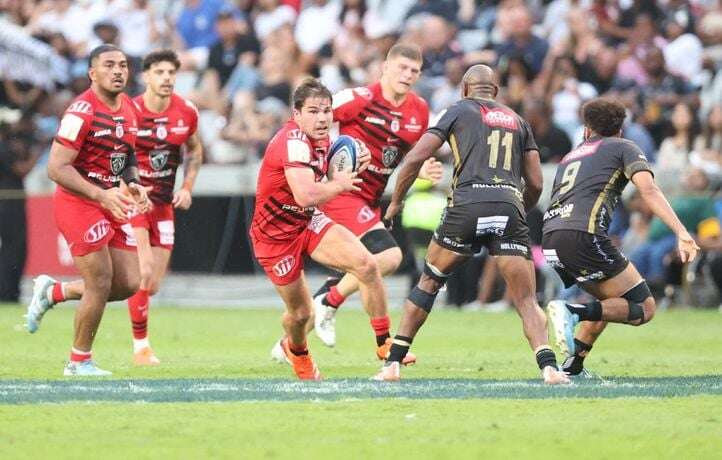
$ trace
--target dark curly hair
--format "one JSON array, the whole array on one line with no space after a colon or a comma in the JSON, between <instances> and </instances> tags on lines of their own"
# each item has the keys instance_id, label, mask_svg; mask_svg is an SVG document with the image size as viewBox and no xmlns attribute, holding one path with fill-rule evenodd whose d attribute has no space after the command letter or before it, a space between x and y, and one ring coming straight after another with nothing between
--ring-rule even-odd
<instances>
[{"instance_id":1,"label":"dark curly hair","mask_svg":"<svg viewBox=\"0 0 722 460\"><path fill-rule=\"evenodd\" d=\"M180 61L175 51L168 49L154 51L145 56L142 63L142 69L144 72L150 69L151 65L161 62L169 62L174 66L177 71L180 66Z\"/></svg>"},{"instance_id":2,"label":"dark curly hair","mask_svg":"<svg viewBox=\"0 0 722 460\"><path fill-rule=\"evenodd\" d=\"M595 98L585 103L582 107L582 115L585 126L586 126L599 135L607 137L615 135L619 133L626 117L626 112L623 104L615 100L607 98Z\"/></svg>"}]
</instances>

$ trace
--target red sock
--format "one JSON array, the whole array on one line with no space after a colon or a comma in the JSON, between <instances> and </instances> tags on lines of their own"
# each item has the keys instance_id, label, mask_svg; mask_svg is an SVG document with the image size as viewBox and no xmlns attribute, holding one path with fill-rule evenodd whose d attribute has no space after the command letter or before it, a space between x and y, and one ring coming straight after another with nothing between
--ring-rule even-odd
<instances>
[{"instance_id":1,"label":"red sock","mask_svg":"<svg viewBox=\"0 0 722 460\"><path fill-rule=\"evenodd\" d=\"M308 352L307 343L305 342L301 345L297 345L293 344L289 339L288 343L289 349L294 355L301 355L308 354Z\"/></svg>"},{"instance_id":2,"label":"red sock","mask_svg":"<svg viewBox=\"0 0 722 460\"><path fill-rule=\"evenodd\" d=\"M383 345L390 336L389 332L390 326L390 319L388 315L383 317L371 318L370 323L373 329L376 336L377 346Z\"/></svg>"},{"instance_id":3,"label":"red sock","mask_svg":"<svg viewBox=\"0 0 722 460\"><path fill-rule=\"evenodd\" d=\"M57 282L53 284L52 293L52 300L53 304L58 304L56 303L62 302L66 300L65 297L62 287L62 283L61 282Z\"/></svg>"},{"instance_id":4,"label":"red sock","mask_svg":"<svg viewBox=\"0 0 722 460\"><path fill-rule=\"evenodd\" d=\"M70 361L73 362L79 362L91 359L92 353L91 351L85 352L78 350L74 348L71 348Z\"/></svg>"},{"instance_id":5,"label":"red sock","mask_svg":"<svg viewBox=\"0 0 722 460\"><path fill-rule=\"evenodd\" d=\"M325 298L325 304L333 308L339 308L344 301L345 301L345 297L338 292L337 286L332 286L327 294Z\"/></svg>"},{"instance_id":6,"label":"red sock","mask_svg":"<svg viewBox=\"0 0 722 460\"><path fill-rule=\"evenodd\" d=\"M147 337L148 314L149 300L149 295L147 290L141 289L128 299L128 305L130 317L132 325L133 335L135 339L143 339Z\"/></svg>"}]
</instances>

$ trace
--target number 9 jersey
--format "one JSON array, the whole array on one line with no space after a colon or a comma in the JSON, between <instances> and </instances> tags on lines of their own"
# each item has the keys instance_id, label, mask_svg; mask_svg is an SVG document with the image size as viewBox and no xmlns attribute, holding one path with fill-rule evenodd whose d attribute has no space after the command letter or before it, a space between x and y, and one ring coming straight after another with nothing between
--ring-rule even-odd
<instances>
[{"instance_id":1,"label":"number 9 jersey","mask_svg":"<svg viewBox=\"0 0 722 460\"><path fill-rule=\"evenodd\" d=\"M490 100L474 98L464 98L440 113L430 124L428 132L438 136L450 145L454 160L454 168L450 206L482 202L505 202L515 204L523 215L524 211L522 188L523 156L527 151L538 149L528 123L511 109L499 103Z\"/></svg>"}]
</instances>

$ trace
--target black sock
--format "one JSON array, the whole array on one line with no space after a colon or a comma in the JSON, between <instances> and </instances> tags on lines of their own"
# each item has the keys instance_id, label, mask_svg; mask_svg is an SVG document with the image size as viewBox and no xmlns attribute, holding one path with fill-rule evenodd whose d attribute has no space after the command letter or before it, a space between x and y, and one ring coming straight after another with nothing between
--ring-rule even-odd
<instances>
[{"instance_id":1,"label":"black sock","mask_svg":"<svg viewBox=\"0 0 722 460\"><path fill-rule=\"evenodd\" d=\"M387 339L391 336L390 335L387 331L387 333L380 335L375 336L376 338L377 346L379 346L379 347L385 344Z\"/></svg>"},{"instance_id":2,"label":"black sock","mask_svg":"<svg viewBox=\"0 0 722 460\"><path fill-rule=\"evenodd\" d=\"M570 312L578 315L580 321L600 321L602 318L602 306L600 301L595 299L591 302L586 304L574 304L566 303L565 305Z\"/></svg>"},{"instance_id":3,"label":"black sock","mask_svg":"<svg viewBox=\"0 0 722 460\"><path fill-rule=\"evenodd\" d=\"M405 336L396 335L390 349L389 355L386 360L387 363L393 362L397 362L401 363L405 357L408 352L411 345L413 339Z\"/></svg>"},{"instance_id":4,"label":"black sock","mask_svg":"<svg viewBox=\"0 0 722 460\"><path fill-rule=\"evenodd\" d=\"M572 375L577 375L581 373L584 367L583 365L586 354L592 349L592 345L587 344L575 338L574 340L575 346L575 354L566 359L562 366L562 370ZM580 355L580 353L584 353L584 355Z\"/></svg>"},{"instance_id":5,"label":"black sock","mask_svg":"<svg viewBox=\"0 0 722 460\"><path fill-rule=\"evenodd\" d=\"M329 291L331 287L339 283L341 278L339 277L335 277L329 276L321 287L315 292L313 296L314 298Z\"/></svg>"},{"instance_id":6,"label":"black sock","mask_svg":"<svg viewBox=\"0 0 722 460\"><path fill-rule=\"evenodd\" d=\"M544 348L536 352L536 359L539 369L543 370L546 366L551 366L557 369L557 362L555 354L550 348Z\"/></svg>"}]
</instances>

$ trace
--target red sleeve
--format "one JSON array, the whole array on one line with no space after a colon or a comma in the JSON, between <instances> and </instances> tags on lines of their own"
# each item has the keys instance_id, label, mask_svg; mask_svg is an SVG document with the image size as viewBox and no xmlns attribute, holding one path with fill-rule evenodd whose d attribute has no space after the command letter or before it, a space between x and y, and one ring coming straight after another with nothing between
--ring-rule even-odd
<instances>
[{"instance_id":1,"label":"red sleeve","mask_svg":"<svg viewBox=\"0 0 722 460\"><path fill-rule=\"evenodd\" d=\"M355 117L367 106L371 99L372 95L369 89L365 87L352 88L345 89L337 93L333 96L333 101L334 121L343 122L349 121Z\"/></svg>"},{"instance_id":2,"label":"red sleeve","mask_svg":"<svg viewBox=\"0 0 722 460\"><path fill-rule=\"evenodd\" d=\"M187 115L187 120L189 123L189 137L195 134L197 130L198 120L199 116L198 111L195 105L190 101L184 98L184 102L187 109L186 111Z\"/></svg>"},{"instance_id":3,"label":"red sleeve","mask_svg":"<svg viewBox=\"0 0 722 460\"><path fill-rule=\"evenodd\" d=\"M428 129L429 117L430 116L429 111L428 104L423 98L419 97L418 99L419 103L420 121L421 119L422 130L420 131L424 132Z\"/></svg>"},{"instance_id":4,"label":"red sleeve","mask_svg":"<svg viewBox=\"0 0 722 460\"><path fill-rule=\"evenodd\" d=\"M280 137L274 142L273 153L279 157L283 165L284 169L295 167L304 167L311 168L312 154L311 147L303 134L298 130L292 130L287 132L287 136Z\"/></svg>"},{"instance_id":5,"label":"red sleeve","mask_svg":"<svg viewBox=\"0 0 722 460\"><path fill-rule=\"evenodd\" d=\"M85 101L76 101L67 109L62 118L55 139L59 144L79 152L90 129L93 117L92 110L89 103Z\"/></svg>"}]
</instances>

